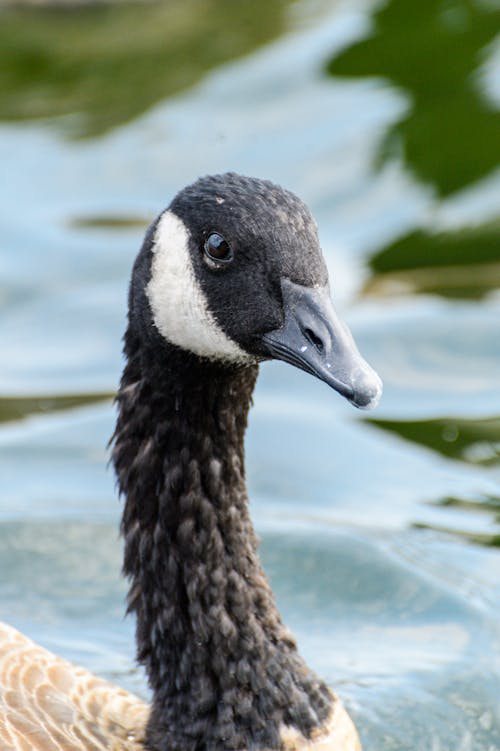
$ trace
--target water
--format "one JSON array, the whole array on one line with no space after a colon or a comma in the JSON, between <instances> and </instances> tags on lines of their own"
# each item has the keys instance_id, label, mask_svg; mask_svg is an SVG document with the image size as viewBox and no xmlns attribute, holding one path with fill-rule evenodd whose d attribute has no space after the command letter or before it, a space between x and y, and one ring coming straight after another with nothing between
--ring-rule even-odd
<instances>
[{"instance_id":1,"label":"water","mask_svg":"<svg viewBox=\"0 0 500 751\"><path fill-rule=\"evenodd\" d=\"M128 274L145 226L182 185L204 173L229 169L271 178L300 193L318 219L336 303L351 325L362 351L385 379L384 398L376 414L360 414L314 380L280 363L262 367L247 443L252 512L262 541L262 556L284 617L296 634L305 657L340 693L356 720L366 747L378 751L491 751L500 748L500 338L499 147L500 60L492 4L462 1L319 2L184 2L63 10L3 10L0 25L0 161L2 168L0 327L0 615L46 646L146 697L145 680L133 663L133 623L123 617L124 584L120 578L119 512L105 448L115 420L111 399L119 376Z\"/></svg>"}]
</instances>

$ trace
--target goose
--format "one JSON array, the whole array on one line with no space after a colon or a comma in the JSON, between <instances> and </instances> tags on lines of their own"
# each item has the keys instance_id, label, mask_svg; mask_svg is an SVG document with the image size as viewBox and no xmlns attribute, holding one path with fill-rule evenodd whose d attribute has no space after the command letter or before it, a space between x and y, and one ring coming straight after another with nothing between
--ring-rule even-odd
<instances>
[{"instance_id":1,"label":"goose","mask_svg":"<svg viewBox=\"0 0 500 751\"><path fill-rule=\"evenodd\" d=\"M111 455L124 504L121 528L124 545L123 572L129 582L128 611L136 616L137 661L145 668L152 694L151 705L43 649L7 625L0 626L0 751L98 751L121 749L125 751L270 751L360 751L360 742L353 723L338 697L305 663L289 630L284 626L258 557L256 538L249 513L245 477L244 434L260 361L282 359L323 381L358 408L373 408L381 397L381 380L361 356L346 325L338 318L330 298L328 275L315 222L305 204L294 194L266 180L229 173L204 177L181 190L148 229L133 268L129 290L128 323L124 339L124 368L117 396L117 420Z\"/></svg>"}]
</instances>

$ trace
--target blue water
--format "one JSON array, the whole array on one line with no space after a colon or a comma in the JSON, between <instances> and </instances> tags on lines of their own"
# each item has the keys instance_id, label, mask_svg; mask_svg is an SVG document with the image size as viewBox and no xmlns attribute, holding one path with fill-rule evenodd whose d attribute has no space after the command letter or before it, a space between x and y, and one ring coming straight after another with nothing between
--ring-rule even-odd
<instances>
[{"instance_id":1,"label":"blue water","mask_svg":"<svg viewBox=\"0 0 500 751\"><path fill-rule=\"evenodd\" d=\"M71 136L83 113L0 122L1 203L0 310L0 615L49 648L146 697L145 679L134 663L133 622L123 617L125 587L120 577L121 545L117 533L120 511L105 447L115 422L111 396L119 379L128 276L146 225L183 185L202 174L229 169L272 179L302 195L316 216L330 271L334 300L353 330L362 352L384 379L385 395L372 423L320 383L282 364L262 366L247 441L252 514L262 542L262 557L285 621L292 628L309 663L336 688L355 718L367 749L378 751L493 751L500 748L500 300L496 283L500 254L485 267L475 263L473 240L469 260L460 267L462 292L444 290L455 271L436 272L417 262L418 272L370 270L370 258L416 229L462 237L469 229L493 225L500 201L500 173L497 167L453 191L424 179L401 146L380 161L380 143L416 105L409 90L378 75L329 76L327 66L375 31L378 6L370 2L330 3L303 1L284 7L280 32L241 58L207 66L191 86L163 98L137 116L78 139ZM493 114L499 106L500 57L495 47L477 49L478 76ZM84 403L69 408L58 399L67 394Z\"/></svg>"}]
</instances>

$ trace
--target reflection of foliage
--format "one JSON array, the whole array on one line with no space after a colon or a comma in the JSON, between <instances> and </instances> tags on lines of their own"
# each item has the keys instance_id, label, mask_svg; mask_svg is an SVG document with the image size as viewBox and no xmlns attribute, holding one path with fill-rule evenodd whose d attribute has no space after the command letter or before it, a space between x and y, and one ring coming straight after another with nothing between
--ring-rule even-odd
<instances>
[{"instance_id":1,"label":"reflection of foliage","mask_svg":"<svg viewBox=\"0 0 500 751\"><path fill-rule=\"evenodd\" d=\"M154 218L154 216L147 217L135 215L131 216L117 215L96 215L78 216L71 219L70 224L72 228L85 230L102 229L113 231L121 230L125 231L133 229L140 229L145 231Z\"/></svg>"},{"instance_id":2,"label":"reflection of foliage","mask_svg":"<svg viewBox=\"0 0 500 751\"><path fill-rule=\"evenodd\" d=\"M390 132L384 151L399 143L407 163L420 179L432 183L441 195L446 195L482 177L497 166L499 154L500 113L493 111L481 94L474 74L483 60L483 47L494 39L498 29L494 22L495 3L460 0L420 0L416 2L405 0L393 0L377 11L374 17L374 30L371 36L352 46L331 61L328 71L337 76L384 76L410 94L412 105L409 112Z\"/></svg>"},{"instance_id":3,"label":"reflection of foliage","mask_svg":"<svg viewBox=\"0 0 500 751\"><path fill-rule=\"evenodd\" d=\"M82 406L90 405L94 403L111 399L113 395L105 393L95 394L59 396L0 397L0 423L21 419L33 414L45 414L51 412L64 410Z\"/></svg>"},{"instance_id":4,"label":"reflection of foliage","mask_svg":"<svg viewBox=\"0 0 500 751\"><path fill-rule=\"evenodd\" d=\"M433 450L446 457L477 465L491 465L500 463L500 417L479 419L470 419L448 418L411 421L396 421L376 419L370 419L366 422L386 431L399 435L403 439L416 443Z\"/></svg>"},{"instance_id":5,"label":"reflection of foliage","mask_svg":"<svg viewBox=\"0 0 500 751\"><path fill-rule=\"evenodd\" d=\"M500 497L491 495L482 496L476 500L453 497L446 497L430 504L444 510L449 509L461 512L487 515L492 517L492 523L497 526L500 521ZM414 527L422 529L430 529L437 532L457 536L468 542L493 547L500 547L500 533L496 531L491 532L471 532L464 529L460 529L446 525L441 525L418 522L413 524Z\"/></svg>"},{"instance_id":6,"label":"reflection of foliage","mask_svg":"<svg viewBox=\"0 0 500 751\"><path fill-rule=\"evenodd\" d=\"M461 510L482 512L495 515L496 519L500 522L500 497L487 495L476 501L461 498L451 497L445 497L434 503L433 505L443 508L451 508Z\"/></svg>"},{"instance_id":7,"label":"reflection of foliage","mask_svg":"<svg viewBox=\"0 0 500 751\"><path fill-rule=\"evenodd\" d=\"M288 0L261 0L251 3L228 0L166 0L162 2L113 4L41 9L11 7L0 11L0 119L47 117L76 113L85 115L75 123L68 123L78 135L96 135L133 118L163 98L195 83L208 69L249 52L282 32Z\"/></svg>"},{"instance_id":8,"label":"reflection of foliage","mask_svg":"<svg viewBox=\"0 0 500 751\"><path fill-rule=\"evenodd\" d=\"M458 297L480 297L500 285L500 240L498 224L491 224L468 229L461 232L436 234L432 235L421 230L415 231L396 241L373 256L370 260L370 265L376 275L366 286L366 292L387 293L393 289L397 292L408 287L413 292L436 293Z\"/></svg>"},{"instance_id":9,"label":"reflection of foliage","mask_svg":"<svg viewBox=\"0 0 500 751\"><path fill-rule=\"evenodd\" d=\"M452 535L473 544L486 546L487 547L500 547L500 534L493 534L477 532L469 532L465 530L458 529L445 526L440 526L417 522L412 525L414 528L419 529L431 530L438 533Z\"/></svg>"}]
</instances>

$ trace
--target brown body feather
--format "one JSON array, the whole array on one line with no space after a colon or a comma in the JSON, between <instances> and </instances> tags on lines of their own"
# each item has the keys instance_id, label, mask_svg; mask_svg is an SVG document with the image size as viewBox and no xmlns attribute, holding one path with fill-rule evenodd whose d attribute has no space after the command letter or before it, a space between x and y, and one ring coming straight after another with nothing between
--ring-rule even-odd
<instances>
[{"instance_id":1,"label":"brown body feather","mask_svg":"<svg viewBox=\"0 0 500 751\"><path fill-rule=\"evenodd\" d=\"M35 643L10 626L0 623L0 751L119 751L137 751L141 749L145 726L149 712L148 706L131 694L56 656Z\"/></svg>"}]
</instances>

